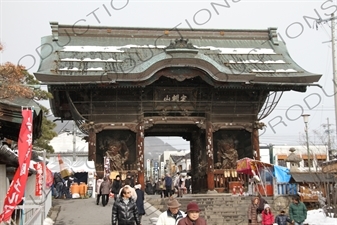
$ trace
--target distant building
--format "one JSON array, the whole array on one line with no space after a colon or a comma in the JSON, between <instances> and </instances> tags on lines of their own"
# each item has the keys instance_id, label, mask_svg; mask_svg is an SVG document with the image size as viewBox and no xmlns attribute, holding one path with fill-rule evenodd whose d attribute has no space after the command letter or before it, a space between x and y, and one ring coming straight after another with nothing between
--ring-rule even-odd
<instances>
[{"instance_id":1,"label":"distant building","mask_svg":"<svg viewBox=\"0 0 337 225\"><path fill-rule=\"evenodd\" d=\"M272 163L273 164L290 168L290 163L285 160L289 156L290 152L290 148L295 148L296 151L294 153L299 156L302 160L298 166L300 170L308 170L309 162L307 147L299 145L297 146L292 145L290 146L261 146L260 149L261 161L268 163ZM313 146L309 146L309 152L310 160L312 165L311 168L315 170L320 169L320 165L324 162L328 160L328 151L327 146L321 145L317 145Z\"/></svg>"}]
</instances>

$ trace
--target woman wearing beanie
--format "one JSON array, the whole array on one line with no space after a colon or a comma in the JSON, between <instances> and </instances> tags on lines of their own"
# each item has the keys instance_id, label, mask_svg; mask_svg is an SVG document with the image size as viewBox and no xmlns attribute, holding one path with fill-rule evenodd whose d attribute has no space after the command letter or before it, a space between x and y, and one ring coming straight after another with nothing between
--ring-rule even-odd
<instances>
[{"instance_id":1,"label":"woman wearing beanie","mask_svg":"<svg viewBox=\"0 0 337 225\"><path fill-rule=\"evenodd\" d=\"M200 210L197 203L195 202L190 202L187 206L187 208L186 212L187 216L179 221L178 224L179 225L207 225L206 221L205 219L200 217Z\"/></svg>"},{"instance_id":2,"label":"woman wearing beanie","mask_svg":"<svg viewBox=\"0 0 337 225\"><path fill-rule=\"evenodd\" d=\"M265 204L264 209L264 211L262 213L262 225L273 225L274 221L274 215L272 214L270 206L267 204Z\"/></svg>"}]
</instances>

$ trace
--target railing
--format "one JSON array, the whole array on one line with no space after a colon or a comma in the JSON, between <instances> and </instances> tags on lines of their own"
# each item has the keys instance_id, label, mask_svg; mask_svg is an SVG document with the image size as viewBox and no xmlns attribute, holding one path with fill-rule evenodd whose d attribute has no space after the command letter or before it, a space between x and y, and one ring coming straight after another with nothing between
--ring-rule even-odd
<instances>
[{"instance_id":1,"label":"railing","mask_svg":"<svg viewBox=\"0 0 337 225\"><path fill-rule=\"evenodd\" d=\"M27 225L42 224L43 218L44 220L45 215L43 215L46 210L46 205L44 204L36 204L36 202L30 200L26 200L24 205L18 205L13 212L11 220L9 224L14 225L20 224Z\"/></svg>"},{"instance_id":2,"label":"railing","mask_svg":"<svg viewBox=\"0 0 337 225\"><path fill-rule=\"evenodd\" d=\"M276 187L274 187L275 189L274 194L275 196L284 195L296 195L298 192L298 184L294 183L276 183Z\"/></svg>"}]
</instances>

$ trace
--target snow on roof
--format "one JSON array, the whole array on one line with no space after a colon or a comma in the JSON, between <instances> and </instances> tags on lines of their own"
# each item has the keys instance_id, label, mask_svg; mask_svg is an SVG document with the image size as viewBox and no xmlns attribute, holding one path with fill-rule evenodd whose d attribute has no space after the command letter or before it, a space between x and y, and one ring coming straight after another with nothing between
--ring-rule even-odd
<instances>
[{"instance_id":1,"label":"snow on roof","mask_svg":"<svg viewBox=\"0 0 337 225\"><path fill-rule=\"evenodd\" d=\"M72 62L82 62L80 61L85 62L123 62L123 60L118 60L111 58L110 58L106 60L98 58L93 59L89 58L80 59L76 58L65 58L61 59L61 61Z\"/></svg>"},{"instance_id":2,"label":"snow on roof","mask_svg":"<svg viewBox=\"0 0 337 225\"><path fill-rule=\"evenodd\" d=\"M283 64L286 62L283 60L268 60L264 61L258 60L243 60L241 61L229 60L228 64L229 63L235 63L239 64L242 63L247 64L251 63L255 64L257 63L274 64L272 63L277 64Z\"/></svg>"},{"instance_id":3,"label":"snow on roof","mask_svg":"<svg viewBox=\"0 0 337 225\"><path fill-rule=\"evenodd\" d=\"M287 70L283 69L269 70L253 69L252 68L252 72L265 73L289 73L297 72L296 70L292 69L285 69Z\"/></svg>"},{"instance_id":4,"label":"snow on roof","mask_svg":"<svg viewBox=\"0 0 337 225\"><path fill-rule=\"evenodd\" d=\"M164 45L155 45L157 46L151 45L139 45L129 44L131 45L117 46L65 46L63 47L63 51L85 52L116 52L116 53L120 52L121 53L125 51L122 49L139 48L158 48L162 49L168 47Z\"/></svg>"},{"instance_id":5,"label":"snow on roof","mask_svg":"<svg viewBox=\"0 0 337 225\"><path fill-rule=\"evenodd\" d=\"M218 50L220 51L220 54L276 54L274 50L273 49L261 48L225 48L209 46L202 47L194 46L195 47L199 49Z\"/></svg>"}]
</instances>

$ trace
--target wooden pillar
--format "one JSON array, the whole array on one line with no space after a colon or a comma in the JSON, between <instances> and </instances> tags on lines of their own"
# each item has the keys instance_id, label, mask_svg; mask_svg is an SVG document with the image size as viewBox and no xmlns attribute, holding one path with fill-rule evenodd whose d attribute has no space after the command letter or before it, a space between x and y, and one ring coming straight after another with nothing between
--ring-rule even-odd
<instances>
[{"instance_id":1,"label":"wooden pillar","mask_svg":"<svg viewBox=\"0 0 337 225\"><path fill-rule=\"evenodd\" d=\"M89 132L88 147L88 160L91 161L93 160L95 163L96 166L96 133L94 128L90 128L88 134Z\"/></svg>"},{"instance_id":2,"label":"wooden pillar","mask_svg":"<svg viewBox=\"0 0 337 225\"><path fill-rule=\"evenodd\" d=\"M253 128L252 133L252 142L253 150L257 151L256 152L256 156L255 154L254 156L256 160L260 160L260 155L259 140L259 133L257 128ZM253 153L254 155L254 152Z\"/></svg>"},{"instance_id":3,"label":"wooden pillar","mask_svg":"<svg viewBox=\"0 0 337 225\"><path fill-rule=\"evenodd\" d=\"M140 123L137 128L136 139L137 144L136 148L137 162L138 180L138 181L141 185L143 190L145 189L144 170L144 131L144 127L143 123Z\"/></svg>"},{"instance_id":4,"label":"wooden pillar","mask_svg":"<svg viewBox=\"0 0 337 225\"><path fill-rule=\"evenodd\" d=\"M211 122L207 122L206 125L206 142L207 160L207 180L208 190L209 190L213 191L215 187L214 184L214 166L213 147L213 133L212 124Z\"/></svg>"},{"instance_id":5,"label":"wooden pillar","mask_svg":"<svg viewBox=\"0 0 337 225\"><path fill-rule=\"evenodd\" d=\"M0 181L2 185L0 187L0 200L1 204L4 202L8 188L7 176L6 171L6 165L4 164L0 164Z\"/></svg>"}]
</instances>

